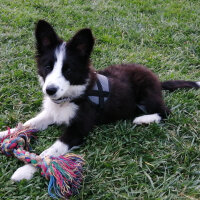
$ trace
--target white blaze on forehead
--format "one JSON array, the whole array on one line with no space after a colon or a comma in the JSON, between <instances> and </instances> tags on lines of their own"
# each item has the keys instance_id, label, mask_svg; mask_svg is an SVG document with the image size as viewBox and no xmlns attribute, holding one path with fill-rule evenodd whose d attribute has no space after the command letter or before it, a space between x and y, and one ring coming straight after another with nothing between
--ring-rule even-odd
<instances>
[{"instance_id":1,"label":"white blaze on forehead","mask_svg":"<svg viewBox=\"0 0 200 200\"><path fill-rule=\"evenodd\" d=\"M58 47L57 47L55 51L56 61L54 64L54 66L53 70L51 74L54 74L55 78L57 78L61 76L62 74L62 67L64 58L66 54L65 49L66 43L64 42Z\"/></svg>"},{"instance_id":2,"label":"white blaze on forehead","mask_svg":"<svg viewBox=\"0 0 200 200\"><path fill-rule=\"evenodd\" d=\"M57 61L55 63L54 68L62 69L62 66L64 58L66 54L65 47L66 47L66 43L64 41L57 49L56 47L55 54Z\"/></svg>"},{"instance_id":3,"label":"white blaze on forehead","mask_svg":"<svg viewBox=\"0 0 200 200\"><path fill-rule=\"evenodd\" d=\"M63 62L66 56L66 44L64 41L61 45L56 48L55 52L56 62L55 61L53 69L50 74L47 75L45 82L43 86L43 92L46 93L46 88L51 85L52 85L58 88L58 92L56 94L57 96L61 96L63 94L59 94L61 91L63 86L67 90L70 84L69 81L65 79L65 78L62 74L62 70Z\"/></svg>"}]
</instances>

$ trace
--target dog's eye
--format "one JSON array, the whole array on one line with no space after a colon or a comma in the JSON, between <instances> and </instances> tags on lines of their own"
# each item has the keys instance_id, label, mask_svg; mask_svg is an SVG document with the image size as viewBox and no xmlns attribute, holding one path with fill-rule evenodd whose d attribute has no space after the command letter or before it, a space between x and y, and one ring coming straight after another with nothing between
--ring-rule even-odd
<instances>
[{"instance_id":1,"label":"dog's eye","mask_svg":"<svg viewBox=\"0 0 200 200\"><path fill-rule=\"evenodd\" d=\"M53 68L52 66L46 66L45 68L46 72L51 72Z\"/></svg>"}]
</instances>

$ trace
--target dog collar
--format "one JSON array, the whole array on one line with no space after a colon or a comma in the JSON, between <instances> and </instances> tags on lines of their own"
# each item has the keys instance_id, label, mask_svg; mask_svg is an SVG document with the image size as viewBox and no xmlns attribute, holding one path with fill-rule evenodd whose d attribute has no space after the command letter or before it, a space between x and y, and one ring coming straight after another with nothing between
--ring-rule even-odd
<instances>
[{"instance_id":1,"label":"dog collar","mask_svg":"<svg viewBox=\"0 0 200 200\"><path fill-rule=\"evenodd\" d=\"M59 104L66 103L64 102L69 102L73 100L73 98L69 97L64 97L56 100L52 99L51 99L54 103Z\"/></svg>"}]
</instances>

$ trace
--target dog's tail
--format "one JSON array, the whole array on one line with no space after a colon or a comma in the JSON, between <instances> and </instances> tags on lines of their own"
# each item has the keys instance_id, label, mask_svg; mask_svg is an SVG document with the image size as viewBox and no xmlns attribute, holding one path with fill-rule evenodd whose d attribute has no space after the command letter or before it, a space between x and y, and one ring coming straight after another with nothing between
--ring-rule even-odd
<instances>
[{"instance_id":1,"label":"dog's tail","mask_svg":"<svg viewBox=\"0 0 200 200\"><path fill-rule=\"evenodd\" d=\"M189 81L177 80L169 80L171 81L167 81L161 82L162 89L165 90L169 90L171 92L178 89L184 88L189 89L193 88L198 89L200 88L200 82Z\"/></svg>"}]
</instances>

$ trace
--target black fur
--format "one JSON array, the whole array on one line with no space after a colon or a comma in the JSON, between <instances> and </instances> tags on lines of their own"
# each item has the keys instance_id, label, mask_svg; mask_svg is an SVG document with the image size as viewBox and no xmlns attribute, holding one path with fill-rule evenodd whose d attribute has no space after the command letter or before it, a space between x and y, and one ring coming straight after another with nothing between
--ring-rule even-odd
<instances>
[{"instance_id":1,"label":"black fur","mask_svg":"<svg viewBox=\"0 0 200 200\"><path fill-rule=\"evenodd\" d=\"M58 37L54 30L50 24L43 20L39 20L41 21L38 21L35 32L35 34L37 42L36 44L37 48L38 55L42 55L42 54L50 51L58 45L61 41Z\"/></svg>"},{"instance_id":2,"label":"black fur","mask_svg":"<svg viewBox=\"0 0 200 200\"><path fill-rule=\"evenodd\" d=\"M165 81L161 83L162 85L162 89L164 90L168 90L172 92L172 91L183 88L188 89L194 88L198 89L199 87L195 82L191 81L175 80L171 80L173 81Z\"/></svg>"},{"instance_id":3,"label":"black fur","mask_svg":"<svg viewBox=\"0 0 200 200\"><path fill-rule=\"evenodd\" d=\"M113 122L122 119L134 119L141 111L138 109L137 104L143 105L145 108L148 114L158 113L163 119L171 112L165 105L162 95L162 88L172 90L185 87L197 87L194 82L177 81L175 82L167 82L161 83L155 75L149 69L137 64L126 64L111 66L103 70L98 72L108 77L110 85L110 95L103 109L101 109L97 106L92 104L87 98L87 93L92 87L96 79L96 75L90 64L90 55L92 51L94 43L94 39L90 29L82 29L70 40L67 42L66 49L66 60L64 60L63 69L62 73L71 84L76 85L84 84L88 78L90 80L87 88L85 94L72 101L80 107L77 114L66 129L64 133L60 138L64 143L68 144L70 148L81 144L84 138L92 129L95 125ZM45 81L46 76L53 68L53 64L55 61L53 51L62 41L56 34L52 27L46 22L42 20L38 22L35 33L36 37L38 71Z\"/></svg>"}]
</instances>

